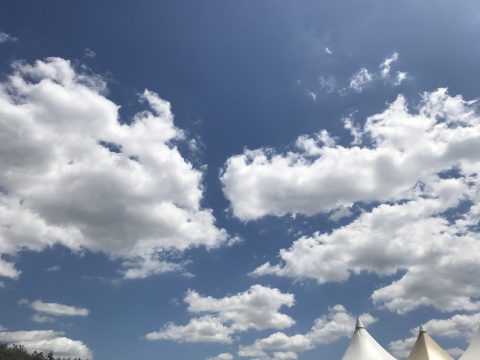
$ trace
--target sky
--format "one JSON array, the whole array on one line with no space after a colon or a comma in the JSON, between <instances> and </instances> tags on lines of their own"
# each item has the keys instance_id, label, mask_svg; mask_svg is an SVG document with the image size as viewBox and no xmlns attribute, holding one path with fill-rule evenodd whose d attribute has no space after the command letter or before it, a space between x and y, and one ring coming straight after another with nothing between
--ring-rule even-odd
<instances>
[{"instance_id":1,"label":"sky","mask_svg":"<svg viewBox=\"0 0 480 360\"><path fill-rule=\"evenodd\" d=\"M358 315L378 342L399 359L407 358L420 324L456 359L460 356L480 323L480 113L478 108L480 69L480 6L474 1L356 1L264 0L260 1L0 0L0 342L19 343L29 349L88 359L283 360L341 359Z\"/></svg>"}]
</instances>

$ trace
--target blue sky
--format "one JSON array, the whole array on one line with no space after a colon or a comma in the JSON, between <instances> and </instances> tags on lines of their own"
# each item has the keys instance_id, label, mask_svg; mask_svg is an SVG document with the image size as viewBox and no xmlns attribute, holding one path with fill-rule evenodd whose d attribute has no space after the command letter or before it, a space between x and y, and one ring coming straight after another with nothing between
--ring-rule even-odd
<instances>
[{"instance_id":1,"label":"blue sky","mask_svg":"<svg viewBox=\"0 0 480 360\"><path fill-rule=\"evenodd\" d=\"M457 358L480 323L480 248L479 221L480 117L477 108L480 50L480 7L473 1L361 1L58 1L2 1L0 8L0 341L22 343L28 348L98 359L296 359L341 358L357 315L361 315L373 336L400 359L407 355L417 326L422 322L437 341Z\"/></svg>"}]
</instances>

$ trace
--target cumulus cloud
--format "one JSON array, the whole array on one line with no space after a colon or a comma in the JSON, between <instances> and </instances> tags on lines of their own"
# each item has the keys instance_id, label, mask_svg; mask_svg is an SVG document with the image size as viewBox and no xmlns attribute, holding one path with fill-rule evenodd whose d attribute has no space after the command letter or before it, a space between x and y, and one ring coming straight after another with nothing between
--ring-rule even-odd
<instances>
[{"instance_id":1,"label":"cumulus cloud","mask_svg":"<svg viewBox=\"0 0 480 360\"><path fill-rule=\"evenodd\" d=\"M335 305L330 309L328 314L322 316L315 320L314 324L310 331L305 334L288 335L282 332L276 332L265 338L257 339L253 344L245 346L240 346L238 353L240 357L247 357L257 359L282 359L277 356L290 356L286 358L297 359L297 353L302 352L320 345L330 344L342 337L351 335L356 319L352 314L348 313L344 306L340 305ZM360 316L366 327L377 320L369 314L363 314Z\"/></svg>"},{"instance_id":2,"label":"cumulus cloud","mask_svg":"<svg viewBox=\"0 0 480 360\"><path fill-rule=\"evenodd\" d=\"M77 72L69 61L61 58L50 58L30 64L15 62L13 72L0 86L0 165L3 170L0 176L0 254L16 255L21 249L39 251L58 243L76 252L86 250L104 252L112 258L124 260L124 273L127 278L140 278L159 273L178 269L178 264L172 264L167 259L171 252L181 252L191 247L202 246L213 248L227 242L229 237L226 231L217 227L211 210L202 208L202 173L183 157L175 144L187 140L183 131L175 126L170 104L151 91L146 90L139 96L146 109L136 114L129 123L120 122L117 105L104 96L105 83L97 77ZM20 273L11 262L0 259L0 275L16 279Z\"/></svg>"},{"instance_id":3,"label":"cumulus cloud","mask_svg":"<svg viewBox=\"0 0 480 360\"><path fill-rule=\"evenodd\" d=\"M29 352L37 351L46 353L53 352L56 357L91 359L93 358L92 352L83 342L65 337L63 332L48 330L16 331L8 331L5 329L0 327L0 342L7 343L13 343L24 346Z\"/></svg>"},{"instance_id":4,"label":"cumulus cloud","mask_svg":"<svg viewBox=\"0 0 480 360\"><path fill-rule=\"evenodd\" d=\"M474 143L480 129L470 106L460 96L450 97L444 88L423 95L423 105L417 113L409 113L404 96L400 96L382 113L369 117L363 128L357 130L357 136L365 136L367 143L372 142L374 146L333 146L332 142L318 141L318 135L311 136L303 135L297 141L299 151L280 154L271 149L246 150L243 154L234 156L228 159L221 177L225 194L230 201L234 215L242 220L253 220L268 215L302 214L310 215L331 210L342 205L347 206L359 201L385 201L410 197L409 193L419 181L427 181L435 174L451 168L461 161L466 165L477 152Z\"/></svg>"},{"instance_id":5,"label":"cumulus cloud","mask_svg":"<svg viewBox=\"0 0 480 360\"><path fill-rule=\"evenodd\" d=\"M282 306L292 307L294 303L294 295L287 293L282 293L277 289L256 285L244 292L221 298L214 298L210 296L203 296L192 290L188 291L184 299L188 306L188 312L205 315L198 318L194 318L186 325L178 325L171 323L166 324L160 331L147 334L146 338L152 340L168 340L192 342L213 342L228 343L232 341L231 334L252 329L258 330L275 329L281 329L292 326L295 322L291 317L279 311Z\"/></svg>"},{"instance_id":6,"label":"cumulus cloud","mask_svg":"<svg viewBox=\"0 0 480 360\"><path fill-rule=\"evenodd\" d=\"M4 32L0 31L0 44L2 43L13 42L17 42L18 40L17 38Z\"/></svg>"},{"instance_id":7,"label":"cumulus cloud","mask_svg":"<svg viewBox=\"0 0 480 360\"><path fill-rule=\"evenodd\" d=\"M233 213L242 220L252 220L267 215L303 214L310 215L366 202L381 202L372 209L363 213L350 223L327 233L317 233L297 239L289 249L280 250L281 263L276 264L266 263L254 270L253 275L271 274L299 279L313 279L320 283L346 280L354 273L370 272L389 277L399 273L395 280L374 292L371 298L378 304L396 312L404 313L423 305L431 305L443 311L466 310L473 311L479 309L480 271L476 265L480 260L480 244L477 227L480 211L478 204L480 183L478 176L480 165L480 118L475 111L475 102L466 101L460 96L450 96L444 88L423 95L422 102L416 111L409 111L404 97L400 96L382 113L369 117L361 131L368 145L347 147L326 145L317 141L307 150L278 154L271 150L262 149L247 151L228 160L222 176L225 194L230 199Z\"/></svg>"},{"instance_id":8,"label":"cumulus cloud","mask_svg":"<svg viewBox=\"0 0 480 360\"><path fill-rule=\"evenodd\" d=\"M268 329L280 329L290 327L295 323L293 319L287 315L280 312L279 311L282 306L290 307L294 305L294 295L289 293L283 293L278 289L267 287L260 285L254 285L249 289L242 293L217 299L210 296L203 296L194 291L189 291L184 300L188 305L188 311L195 313L215 313L223 322L231 324L231 328L235 331L245 331L249 329L263 330Z\"/></svg>"},{"instance_id":9,"label":"cumulus cloud","mask_svg":"<svg viewBox=\"0 0 480 360\"><path fill-rule=\"evenodd\" d=\"M149 340L170 340L182 343L183 342L196 343L200 342L207 343L231 343L232 339L230 335L232 334L232 330L223 324L221 320L212 316L203 316L203 317L191 319L187 325L177 325L173 323L168 323L156 332L151 332L145 335L145 338Z\"/></svg>"}]
</instances>

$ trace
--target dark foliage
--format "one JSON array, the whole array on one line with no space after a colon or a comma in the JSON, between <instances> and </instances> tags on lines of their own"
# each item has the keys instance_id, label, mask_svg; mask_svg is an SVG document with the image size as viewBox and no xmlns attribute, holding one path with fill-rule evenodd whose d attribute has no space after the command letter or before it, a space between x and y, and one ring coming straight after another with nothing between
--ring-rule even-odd
<instances>
[{"instance_id":1,"label":"dark foliage","mask_svg":"<svg viewBox=\"0 0 480 360\"><path fill-rule=\"evenodd\" d=\"M26 350L23 346L15 345L0 344L0 360L81 360L79 359L63 359L54 357L53 353L45 354L37 352L29 353Z\"/></svg>"}]
</instances>

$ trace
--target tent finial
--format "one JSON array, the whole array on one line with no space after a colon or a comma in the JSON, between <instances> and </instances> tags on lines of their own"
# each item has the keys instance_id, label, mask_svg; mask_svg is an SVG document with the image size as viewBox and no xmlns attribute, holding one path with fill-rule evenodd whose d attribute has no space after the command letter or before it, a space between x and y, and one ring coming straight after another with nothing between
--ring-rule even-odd
<instances>
[{"instance_id":1,"label":"tent finial","mask_svg":"<svg viewBox=\"0 0 480 360\"><path fill-rule=\"evenodd\" d=\"M364 326L361 320L360 321L360 317L357 317L356 326L355 328L356 330L364 328Z\"/></svg>"},{"instance_id":2,"label":"tent finial","mask_svg":"<svg viewBox=\"0 0 480 360\"><path fill-rule=\"evenodd\" d=\"M421 323L419 330L419 333L426 333L426 331Z\"/></svg>"}]
</instances>

